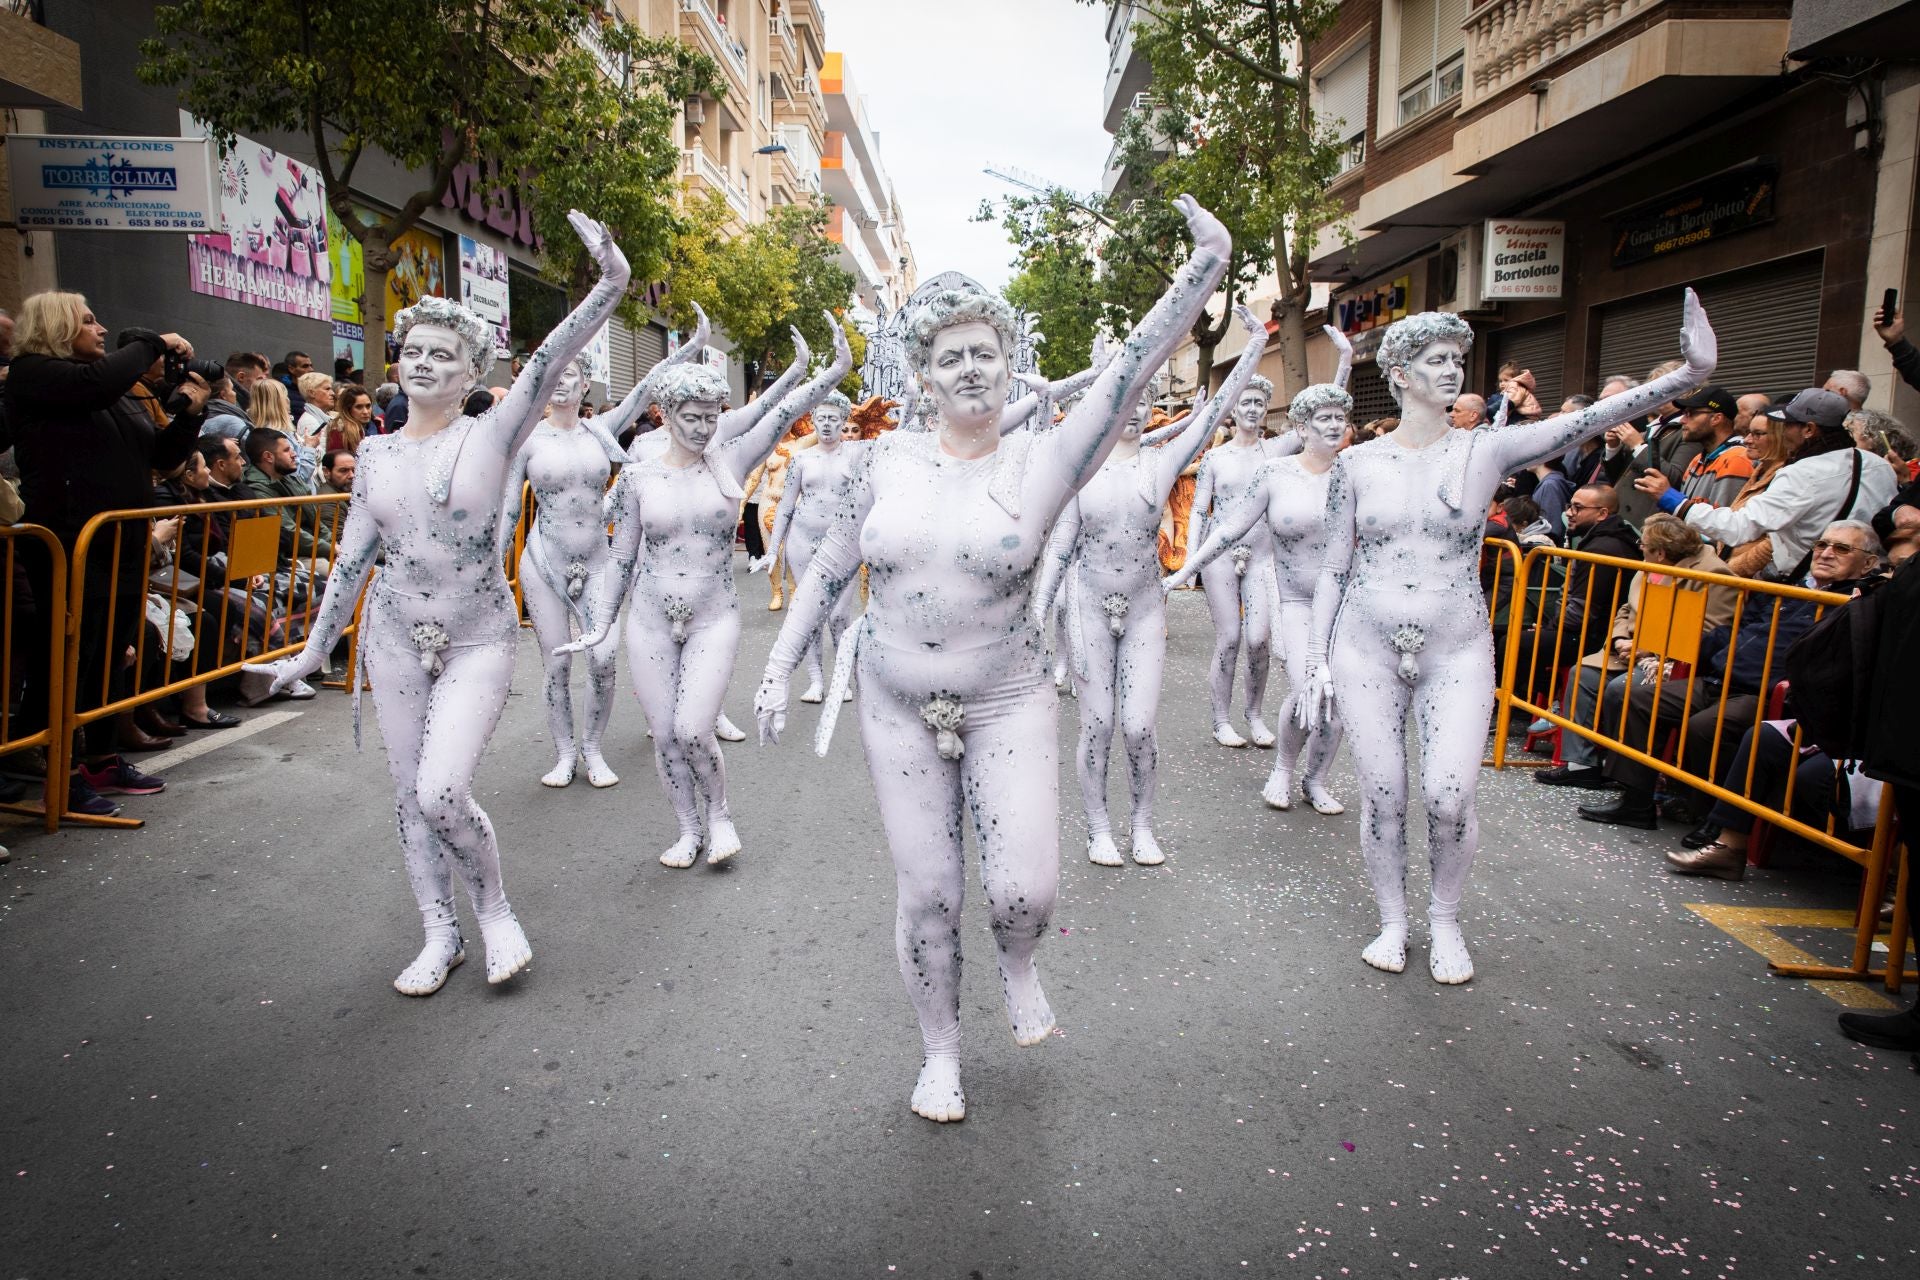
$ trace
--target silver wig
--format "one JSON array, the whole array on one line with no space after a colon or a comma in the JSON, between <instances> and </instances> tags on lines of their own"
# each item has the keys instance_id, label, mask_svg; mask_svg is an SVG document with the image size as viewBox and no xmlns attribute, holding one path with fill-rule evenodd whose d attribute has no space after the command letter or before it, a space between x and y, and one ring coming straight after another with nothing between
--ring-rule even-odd
<instances>
[{"instance_id":1,"label":"silver wig","mask_svg":"<svg viewBox=\"0 0 1920 1280\"><path fill-rule=\"evenodd\" d=\"M722 374L703 365L681 364L656 371L654 386L655 398L664 413L671 413L687 401L708 401L724 404L730 394L729 384Z\"/></svg>"},{"instance_id":2,"label":"silver wig","mask_svg":"<svg viewBox=\"0 0 1920 1280\"><path fill-rule=\"evenodd\" d=\"M429 295L399 312L394 319L395 342L403 347L409 330L416 325L425 324L448 329L456 333L466 345L469 364L474 380L481 383L495 361L494 342L495 326L472 310L447 298Z\"/></svg>"},{"instance_id":3,"label":"silver wig","mask_svg":"<svg viewBox=\"0 0 1920 1280\"><path fill-rule=\"evenodd\" d=\"M1415 314L1392 323L1381 342L1375 359L1397 406L1402 400L1402 390L1391 378L1392 370L1406 368L1423 349L1437 341L1455 342L1464 354L1471 349L1474 334L1466 321L1451 313L1430 311Z\"/></svg>"},{"instance_id":4,"label":"silver wig","mask_svg":"<svg viewBox=\"0 0 1920 1280\"><path fill-rule=\"evenodd\" d=\"M847 396L837 390L829 391L815 407L815 411L821 408L831 408L838 409L844 418L850 415L852 406Z\"/></svg>"},{"instance_id":5,"label":"silver wig","mask_svg":"<svg viewBox=\"0 0 1920 1280\"><path fill-rule=\"evenodd\" d=\"M999 336L1004 352L1011 355L1017 345L1017 323L1011 307L997 296L964 290L950 289L934 294L910 314L904 327L903 339L909 364L917 372L925 373L929 366L932 343L941 331L957 325L976 322L989 324Z\"/></svg>"},{"instance_id":6,"label":"silver wig","mask_svg":"<svg viewBox=\"0 0 1920 1280\"><path fill-rule=\"evenodd\" d=\"M1289 415L1294 424L1306 423L1317 409L1331 405L1338 405L1344 413L1351 415L1354 400L1346 391L1332 383L1309 385L1296 395L1289 407Z\"/></svg>"},{"instance_id":7,"label":"silver wig","mask_svg":"<svg viewBox=\"0 0 1920 1280\"><path fill-rule=\"evenodd\" d=\"M1266 403L1271 404L1275 387L1271 380L1262 375L1254 374L1249 379L1242 393L1244 395L1246 391L1258 391Z\"/></svg>"}]
</instances>

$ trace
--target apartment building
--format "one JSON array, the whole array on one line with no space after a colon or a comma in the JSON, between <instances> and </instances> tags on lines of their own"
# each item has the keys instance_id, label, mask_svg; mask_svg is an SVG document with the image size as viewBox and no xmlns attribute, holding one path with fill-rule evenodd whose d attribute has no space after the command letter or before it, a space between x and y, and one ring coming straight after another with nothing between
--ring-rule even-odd
<instances>
[{"instance_id":1,"label":"apartment building","mask_svg":"<svg viewBox=\"0 0 1920 1280\"><path fill-rule=\"evenodd\" d=\"M1311 256L1315 277L1334 286L1327 317L1355 342L1357 417L1393 411L1372 359L1385 324L1413 310L1451 309L1469 320L1478 335L1471 380L1485 387L1504 358L1531 367L1548 404L1617 372L1639 375L1675 353L1683 285L1697 288L1720 336L1720 381L1736 391L1781 393L1817 383L1834 367L1864 368L1876 382L1872 403L1920 422L1920 399L1898 383L1867 321L1884 289L1920 286L1913 236L1920 84L1920 5L1910 0L1858 0L1821 6L1764 0L1346 0L1332 29L1310 48L1314 109L1348 133L1347 166L1332 189L1348 210L1354 241L1322 227Z\"/></svg>"},{"instance_id":2,"label":"apartment building","mask_svg":"<svg viewBox=\"0 0 1920 1280\"><path fill-rule=\"evenodd\" d=\"M828 126L822 164L826 193L834 204L828 235L841 246L841 264L854 275L858 319L871 320L881 306L895 311L917 284L917 270L905 239L898 197L881 159L880 136L870 125L865 97L857 89L847 56L829 51L820 77L827 104Z\"/></svg>"}]
</instances>

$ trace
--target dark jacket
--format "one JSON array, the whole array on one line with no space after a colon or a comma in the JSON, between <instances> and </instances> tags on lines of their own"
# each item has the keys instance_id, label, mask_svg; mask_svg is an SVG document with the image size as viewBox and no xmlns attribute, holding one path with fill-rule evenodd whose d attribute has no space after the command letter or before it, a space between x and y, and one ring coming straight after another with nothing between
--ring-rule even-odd
<instances>
[{"instance_id":1,"label":"dark jacket","mask_svg":"<svg viewBox=\"0 0 1920 1280\"><path fill-rule=\"evenodd\" d=\"M1789 647L1813 626L1823 606L1814 601L1784 598L1778 599L1778 627L1774 634L1772 670L1766 668L1768 636L1773 627L1774 600L1763 594L1750 595L1738 619L1737 645L1732 642L1737 629L1730 624L1714 628L1704 635L1699 653L1698 669L1704 678L1726 683L1734 694L1762 695L1761 682L1763 671L1771 684L1784 679L1784 659ZM1849 596L1858 584L1850 581L1828 584L1826 591ZM1733 649L1731 669L1727 663L1727 651Z\"/></svg>"},{"instance_id":2,"label":"dark jacket","mask_svg":"<svg viewBox=\"0 0 1920 1280\"><path fill-rule=\"evenodd\" d=\"M313 504L281 506L277 509L282 523L281 552L291 560L303 562L315 555L322 559L331 559L332 551L328 523L329 512L313 510ZM249 461L239 487L241 497L256 499L303 496L305 492L292 476L272 477ZM316 537L316 519L320 531Z\"/></svg>"},{"instance_id":3,"label":"dark jacket","mask_svg":"<svg viewBox=\"0 0 1920 1280\"><path fill-rule=\"evenodd\" d=\"M1899 787L1920 789L1920 751L1915 748L1914 728L1920 721L1920 683L1913 678L1912 669L1915 654L1920 652L1920 567L1920 556L1907 561L1880 590L1879 626L1872 669L1872 692L1863 763L1868 775ZM1913 833L1905 832L1906 839L1913 840Z\"/></svg>"},{"instance_id":4,"label":"dark jacket","mask_svg":"<svg viewBox=\"0 0 1920 1280\"><path fill-rule=\"evenodd\" d=\"M1626 599L1622 570L1613 566L1568 562L1567 603L1564 622L1567 630L1579 629L1589 639L1604 634L1619 604ZM1640 560L1641 552L1638 535L1617 515L1609 515L1584 532L1573 547L1579 551L1631 560Z\"/></svg>"},{"instance_id":5,"label":"dark jacket","mask_svg":"<svg viewBox=\"0 0 1920 1280\"><path fill-rule=\"evenodd\" d=\"M87 519L104 511L152 506L152 472L175 469L195 447L203 414L177 411L164 429L127 397L142 373L164 353L157 337L144 336L95 362L26 353L15 356L4 390L16 443L26 521L47 526L70 547ZM184 409L185 399L175 398L169 409Z\"/></svg>"},{"instance_id":6,"label":"dark jacket","mask_svg":"<svg viewBox=\"0 0 1920 1280\"><path fill-rule=\"evenodd\" d=\"M1916 349L1911 341L1903 337L1888 347L1895 369L1910 386L1920 389L1920 349Z\"/></svg>"},{"instance_id":7,"label":"dark jacket","mask_svg":"<svg viewBox=\"0 0 1920 1280\"><path fill-rule=\"evenodd\" d=\"M1637 529L1650 514L1659 510L1658 500L1635 489L1632 482L1650 468L1659 470L1674 488L1681 488L1688 464L1703 452L1702 445L1686 440L1682 425L1675 424L1663 427L1630 457L1623 453L1603 463L1607 478L1613 483L1620 501L1620 517Z\"/></svg>"}]
</instances>

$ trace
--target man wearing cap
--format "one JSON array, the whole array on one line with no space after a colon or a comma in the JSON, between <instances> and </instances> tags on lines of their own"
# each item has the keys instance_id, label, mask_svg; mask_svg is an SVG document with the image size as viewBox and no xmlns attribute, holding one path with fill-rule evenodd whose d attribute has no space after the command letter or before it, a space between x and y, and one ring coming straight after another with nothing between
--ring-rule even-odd
<instances>
[{"instance_id":1,"label":"man wearing cap","mask_svg":"<svg viewBox=\"0 0 1920 1280\"><path fill-rule=\"evenodd\" d=\"M1741 508L1715 507L1670 489L1659 496L1659 506L1680 516L1706 536L1727 545L1739 545L1766 535L1771 537L1773 558L1769 576L1773 581L1798 582L1806 575L1814 541L1833 520L1867 519L1891 500L1899 486L1894 469L1883 459L1858 449L1842 425L1850 405L1841 395L1811 387L1767 414L1781 434L1790 459L1765 491L1752 497Z\"/></svg>"},{"instance_id":2,"label":"man wearing cap","mask_svg":"<svg viewBox=\"0 0 1920 1280\"><path fill-rule=\"evenodd\" d=\"M1682 414L1682 429L1686 442L1699 445L1702 451L1689 461L1677 490L1681 499L1696 499L1710 506L1729 506L1752 474L1752 464L1736 426L1740 413L1736 398L1716 383L1674 402ZM1634 489L1659 501L1675 489L1664 473L1649 467L1634 482Z\"/></svg>"}]
</instances>

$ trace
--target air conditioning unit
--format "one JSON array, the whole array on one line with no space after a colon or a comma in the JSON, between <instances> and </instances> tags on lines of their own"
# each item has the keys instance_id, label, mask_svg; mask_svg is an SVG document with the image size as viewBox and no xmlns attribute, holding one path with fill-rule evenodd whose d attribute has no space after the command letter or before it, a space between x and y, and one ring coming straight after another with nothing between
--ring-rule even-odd
<instances>
[{"instance_id":1,"label":"air conditioning unit","mask_svg":"<svg viewBox=\"0 0 1920 1280\"><path fill-rule=\"evenodd\" d=\"M1485 305L1482 296L1482 228L1477 225L1458 232L1444 240L1439 248L1434 278L1437 309L1450 312L1472 312L1482 310Z\"/></svg>"},{"instance_id":2,"label":"air conditioning unit","mask_svg":"<svg viewBox=\"0 0 1920 1280\"><path fill-rule=\"evenodd\" d=\"M695 125L704 124L704 101L698 97L693 97L686 100L684 110L686 123Z\"/></svg>"}]
</instances>

